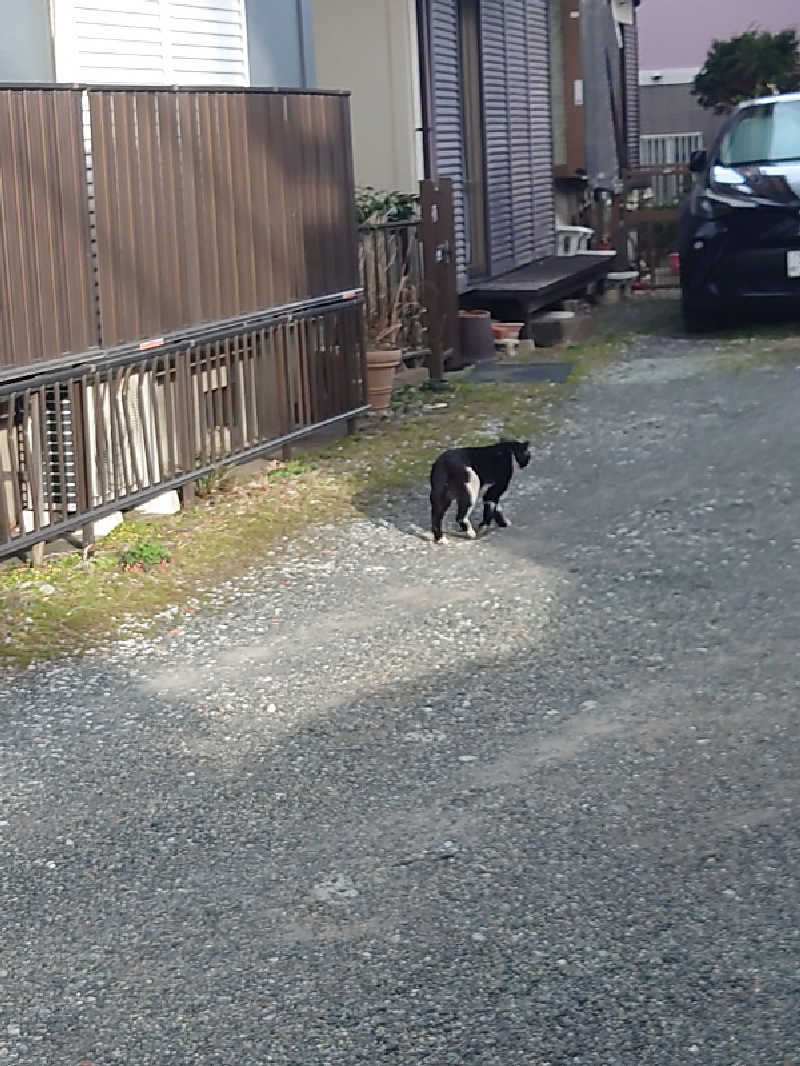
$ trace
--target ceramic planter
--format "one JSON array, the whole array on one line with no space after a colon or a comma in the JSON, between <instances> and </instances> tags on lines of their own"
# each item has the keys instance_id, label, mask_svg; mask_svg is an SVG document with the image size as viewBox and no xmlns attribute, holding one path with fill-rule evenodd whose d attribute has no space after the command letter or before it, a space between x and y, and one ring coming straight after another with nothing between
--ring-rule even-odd
<instances>
[{"instance_id":1,"label":"ceramic planter","mask_svg":"<svg viewBox=\"0 0 800 1066\"><path fill-rule=\"evenodd\" d=\"M392 386L395 373L402 359L402 349L393 349L385 350L377 349L367 351L366 355L367 365L367 384L368 402L375 411L386 411L390 405Z\"/></svg>"},{"instance_id":2,"label":"ceramic planter","mask_svg":"<svg viewBox=\"0 0 800 1066\"><path fill-rule=\"evenodd\" d=\"M467 365L483 360L495 358L494 339L490 312L486 310L465 311L461 310L459 314L460 345L463 364Z\"/></svg>"}]
</instances>

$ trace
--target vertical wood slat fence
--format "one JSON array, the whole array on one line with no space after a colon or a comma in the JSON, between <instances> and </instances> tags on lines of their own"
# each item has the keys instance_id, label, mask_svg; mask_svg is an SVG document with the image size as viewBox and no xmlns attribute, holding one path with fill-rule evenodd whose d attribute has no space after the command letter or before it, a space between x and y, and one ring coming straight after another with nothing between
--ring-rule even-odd
<instances>
[{"instance_id":1,"label":"vertical wood slat fence","mask_svg":"<svg viewBox=\"0 0 800 1066\"><path fill-rule=\"evenodd\" d=\"M0 90L0 495L0 557L83 526L102 516L203 476L211 468L262 454L332 421L350 420L367 409L348 100L347 95L253 90L17 88Z\"/></svg>"},{"instance_id":2,"label":"vertical wood slat fence","mask_svg":"<svg viewBox=\"0 0 800 1066\"><path fill-rule=\"evenodd\" d=\"M455 227L451 179L442 179L439 183L427 179L420 182L420 217L383 223L366 224L359 227L359 253L360 281L364 294L366 326L378 330L394 320L400 325L394 340L408 355L425 357L428 361L438 357L458 363L458 296L455 263Z\"/></svg>"},{"instance_id":3,"label":"vertical wood slat fence","mask_svg":"<svg viewBox=\"0 0 800 1066\"><path fill-rule=\"evenodd\" d=\"M688 193L691 185L691 176L686 162L648 163L630 173L643 175L650 178L654 195L647 206L626 213L624 219L629 260L643 271L652 289L676 289L679 285L679 275L670 261L670 256L677 252L679 207L672 201L679 200ZM667 198L668 202L662 203L661 198Z\"/></svg>"}]
</instances>

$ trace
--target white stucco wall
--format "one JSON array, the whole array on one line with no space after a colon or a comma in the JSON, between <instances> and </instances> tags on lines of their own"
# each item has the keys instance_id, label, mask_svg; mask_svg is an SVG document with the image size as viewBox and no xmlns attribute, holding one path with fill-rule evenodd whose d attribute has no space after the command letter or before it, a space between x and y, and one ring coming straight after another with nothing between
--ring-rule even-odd
<instances>
[{"instance_id":1,"label":"white stucco wall","mask_svg":"<svg viewBox=\"0 0 800 1066\"><path fill-rule=\"evenodd\" d=\"M391 190L416 191L420 176L418 134L414 131L420 125L418 59L413 0L312 0L313 30L317 86L322 89L350 89L351 96L355 172L357 184Z\"/></svg>"}]
</instances>

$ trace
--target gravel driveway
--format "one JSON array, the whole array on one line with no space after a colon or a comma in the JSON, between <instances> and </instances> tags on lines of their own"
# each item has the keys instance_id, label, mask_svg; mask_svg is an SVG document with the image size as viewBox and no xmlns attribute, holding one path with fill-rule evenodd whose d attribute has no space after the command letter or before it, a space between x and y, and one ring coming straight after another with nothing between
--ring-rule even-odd
<instances>
[{"instance_id":1,"label":"gravel driveway","mask_svg":"<svg viewBox=\"0 0 800 1066\"><path fill-rule=\"evenodd\" d=\"M728 354L711 344L656 338L639 341L631 360L582 384L557 434L537 442L533 463L513 481L506 508L514 527L436 549L417 534L427 523L425 491L380 520L315 531L219 594L221 609L174 617L157 639L136 637L83 659L0 682L0 1063L100 1066L315 1066L389 1063L440 1066L644 1066L800 1066L800 744L800 508L797 486L800 374L794 363L737 372L719 367Z\"/></svg>"}]
</instances>

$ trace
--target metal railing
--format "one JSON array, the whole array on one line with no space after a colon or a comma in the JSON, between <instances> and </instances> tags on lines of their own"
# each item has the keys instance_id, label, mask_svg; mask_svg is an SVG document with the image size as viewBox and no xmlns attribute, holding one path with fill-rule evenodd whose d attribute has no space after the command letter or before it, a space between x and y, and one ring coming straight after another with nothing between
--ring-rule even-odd
<instances>
[{"instance_id":1,"label":"metal railing","mask_svg":"<svg viewBox=\"0 0 800 1066\"><path fill-rule=\"evenodd\" d=\"M363 300L359 291L328 299L279 309L117 349L95 363L85 361L0 384L0 558L82 528L91 542L93 522L115 511L133 507L170 489L183 488L191 494L193 482L214 470L275 451L320 428L357 417L368 410L362 337Z\"/></svg>"},{"instance_id":2,"label":"metal railing","mask_svg":"<svg viewBox=\"0 0 800 1066\"><path fill-rule=\"evenodd\" d=\"M703 147L703 132L689 132L685 133L643 135L640 139L640 170L653 172L653 203L658 206L676 206L683 195L685 185L685 165L689 162L692 151ZM673 170L675 164L680 165Z\"/></svg>"}]
</instances>

